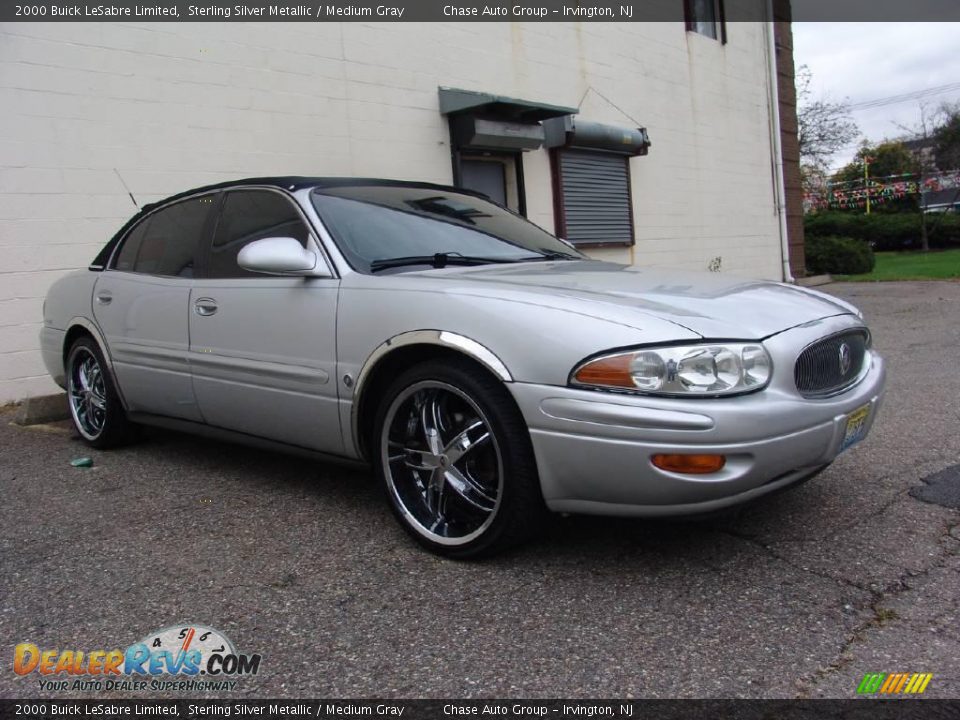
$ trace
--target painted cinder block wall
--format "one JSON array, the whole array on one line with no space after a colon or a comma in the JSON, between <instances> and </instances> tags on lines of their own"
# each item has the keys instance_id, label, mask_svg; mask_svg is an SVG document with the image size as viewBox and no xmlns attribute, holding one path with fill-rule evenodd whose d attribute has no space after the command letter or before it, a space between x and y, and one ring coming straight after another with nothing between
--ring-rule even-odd
<instances>
[{"instance_id":1,"label":"painted cinder block wall","mask_svg":"<svg viewBox=\"0 0 960 720\"><path fill-rule=\"evenodd\" d=\"M240 177L270 174L367 175L449 183L452 177L447 122L438 112L437 86L453 86L568 106L582 103L581 118L614 124L647 126L653 143L649 156L631 159L636 247L595 252L597 256L649 265L703 269L719 257L722 271L780 279L780 248L772 179L766 29L761 23L730 23L726 45L690 32L679 22L652 24L543 23L381 24L346 23L194 24L8 24L0 26L0 292L0 403L54 391L40 360L37 337L44 294L56 277L87 264L134 209L113 168L118 169L141 205L193 186ZM552 230L553 206L548 152L538 151L524 155L528 213L532 220Z\"/></svg>"}]
</instances>

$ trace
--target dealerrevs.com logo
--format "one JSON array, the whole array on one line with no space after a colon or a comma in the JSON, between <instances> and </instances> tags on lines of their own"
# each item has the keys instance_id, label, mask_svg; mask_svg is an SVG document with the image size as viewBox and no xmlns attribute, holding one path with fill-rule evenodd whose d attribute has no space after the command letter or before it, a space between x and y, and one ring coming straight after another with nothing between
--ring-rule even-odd
<instances>
[{"instance_id":1,"label":"dealerrevs.com logo","mask_svg":"<svg viewBox=\"0 0 960 720\"><path fill-rule=\"evenodd\" d=\"M14 650L14 672L19 676L39 675L39 689L45 691L79 690L84 691L119 690L212 691L233 690L238 683L237 677L256 675L260 668L261 654L241 654L224 634L212 628L196 624L182 624L154 632L123 650L42 649L33 643L19 643Z\"/></svg>"}]
</instances>

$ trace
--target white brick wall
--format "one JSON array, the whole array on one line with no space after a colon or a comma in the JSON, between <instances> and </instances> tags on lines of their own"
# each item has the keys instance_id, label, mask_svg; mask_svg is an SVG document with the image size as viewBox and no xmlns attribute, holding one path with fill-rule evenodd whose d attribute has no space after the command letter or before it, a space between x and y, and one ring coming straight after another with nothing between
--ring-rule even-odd
<instances>
[{"instance_id":1,"label":"white brick wall","mask_svg":"<svg viewBox=\"0 0 960 720\"><path fill-rule=\"evenodd\" d=\"M451 179L447 124L438 111L437 86L446 85L574 107L585 94L581 118L631 126L629 115L648 127L653 143L649 156L631 160L637 244L633 250L597 252L601 256L647 264L705 268L713 257L722 257L722 270L778 278L780 258L772 189L763 26L731 23L726 45L684 31L682 24L500 23L454 24L98 24L0 24L0 224L0 403L55 389L43 372L36 340L44 292L61 273L86 265L105 241L134 211L112 168L119 169L141 204L190 187L245 176L272 174L373 175L449 183ZM533 220L552 230L553 215L548 156L544 151L524 155L528 211Z\"/></svg>"}]
</instances>

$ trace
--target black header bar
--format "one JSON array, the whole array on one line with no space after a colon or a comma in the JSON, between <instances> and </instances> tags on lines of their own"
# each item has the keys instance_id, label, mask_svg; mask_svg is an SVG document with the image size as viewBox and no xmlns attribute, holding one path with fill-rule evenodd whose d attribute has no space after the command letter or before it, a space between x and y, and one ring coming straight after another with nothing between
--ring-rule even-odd
<instances>
[{"instance_id":1,"label":"black header bar","mask_svg":"<svg viewBox=\"0 0 960 720\"><path fill-rule=\"evenodd\" d=\"M0 700L0 719L45 720L49 718L178 718L182 720L208 720L212 718L268 718L334 720L362 718L390 718L404 720L438 720L464 718L487 720L578 720L582 718L609 718L615 720L677 720L689 718L709 718L713 720L780 720L832 718L855 720L874 720L956 718L960 713L960 700L913 699L789 700L376 700L365 699L355 700L280 699L272 700L201 700L187 699L165 700L52 700L48 699Z\"/></svg>"},{"instance_id":2,"label":"black header bar","mask_svg":"<svg viewBox=\"0 0 960 720\"><path fill-rule=\"evenodd\" d=\"M127 22L348 22L357 21L422 22L445 21L484 22L524 21L533 22L675 22L684 20L684 0L527 0L521 3L476 2L472 0L385 0L381 2L351 1L319 2L315 0L185 0L22 0L4 0L0 5L0 21ZM951 0L790 0L792 19L798 21L866 22L873 21L960 21L960 1ZM726 0L724 7L726 22L755 22L769 20L767 0Z\"/></svg>"}]
</instances>

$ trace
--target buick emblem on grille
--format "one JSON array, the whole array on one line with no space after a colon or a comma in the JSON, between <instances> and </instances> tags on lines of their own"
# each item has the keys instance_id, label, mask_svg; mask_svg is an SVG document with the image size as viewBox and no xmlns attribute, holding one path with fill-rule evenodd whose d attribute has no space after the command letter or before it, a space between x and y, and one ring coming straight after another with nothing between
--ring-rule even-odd
<instances>
[{"instance_id":1,"label":"buick emblem on grille","mask_svg":"<svg viewBox=\"0 0 960 720\"><path fill-rule=\"evenodd\" d=\"M841 377L845 376L850 371L852 360L851 354L852 355L850 346L845 342L840 344L838 353L839 359L839 368Z\"/></svg>"}]
</instances>

